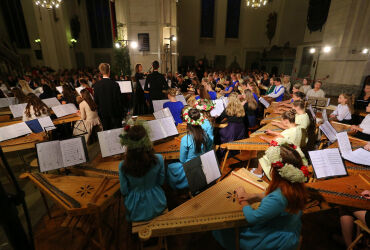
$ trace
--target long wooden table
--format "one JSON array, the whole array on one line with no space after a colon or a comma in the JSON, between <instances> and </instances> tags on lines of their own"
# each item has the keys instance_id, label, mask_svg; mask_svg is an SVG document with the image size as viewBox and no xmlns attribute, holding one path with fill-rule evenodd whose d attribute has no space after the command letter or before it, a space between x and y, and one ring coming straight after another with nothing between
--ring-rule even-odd
<instances>
[{"instance_id":1,"label":"long wooden table","mask_svg":"<svg viewBox=\"0 0 370 250\"><path fill-rule=\"evenodd\" d=\"M36 133L38 134L33 133L29 135L9 140L1 142L0 141L0 145L2 148L4 153L9 152L19 151L22 150L35 148L36 143L42 142L46 140L46 135L45 131L40 133Z\"/></svg>"},{"instance_id":2,"label":"long wooden table","mask_svg":"<svg viewBox=\"0 0 370 250\"><path fill-rule=\"evenodd\" d=\"M73 122L80 120L81 120L81 117L79 115L75 114L70 114L72 115L69 115L55 119L53 121L54 125L56 125ZM1 122L0 123L0 127L8 126L11 125L23 122L21 118L16 118L18 119L12 119L11 121Z\"/></svg>"}]
</instances>

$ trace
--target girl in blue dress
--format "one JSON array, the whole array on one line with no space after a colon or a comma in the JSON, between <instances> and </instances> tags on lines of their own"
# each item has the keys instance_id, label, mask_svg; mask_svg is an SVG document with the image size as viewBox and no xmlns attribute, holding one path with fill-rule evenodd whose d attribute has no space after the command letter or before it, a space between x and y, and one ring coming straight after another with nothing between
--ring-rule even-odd
<instances>
[{"instance_id":1,"label":"girl in blue dress","mask_svg":"<svg viewBox=\"0 0 370 250\"><path fill-rule=\"evenodd\" d=\"M200 110L204 117L204 122L201 126L202 128L205 132L208 137L207 150L208 151L212 150L214 141L214 134L213 127L211 123L211 119L213 119L210 114L210 112L214 107L214 103L206 99L199 99L194 103L194 107L199 110Z\"/></svg>"},{"instance_id":2,"label":"girl in blue dress","mask_svg":"<svg viewBox=\"0 0 370 250\"><path fill-rule=\"evenodd\" d=\"M169 185L174 189L181 189L188 188L188 184L186 176L183 167L183 163L187 162L207 152L207 147L209 144L209 139L205 131L201 127L203 124L205 119L203 115L199 110L195 108L188 107L184 109L183 114L184 121L187 123L187 134L181 139L180 154L180 162L177 162L169 164L167 172Z\"/></svg>"},{"instance_id":3,"label":"girl in blue dress","mask_svg":"<svg viewBox=\"0 0 370 250\"><path fill-rule=\"evenodd\" d=\"M217 92L212 89L212 84L210 82L206 82L208 83L205 83L205 86L207 90L210 97L210 100L216 100L217 98Z\"/></svg>"},{"instance_id":4,"label":"girl in blue dress","mask_svg":"<svg viewBox=\"0 0 370 250\"><path fill-rule=\"evenodd\" d=\"M286 144L281 146L277 146L273 153L276 160L271 166L271 172L272 180L267 189L265 194L254 194L246 193L243 187L239 187L235 191L249 227L241 228L239 233L240 249L268 249L291 250L298 248L301 226L301 216L307 197L307 192L304 185L308 175L308 171L306 166L302 166L302 160L298 152ZM236 249L235 242L235 229L225 229L227 230L214 231L213 234L217 241L226 249ZM261 202L258 209L254 210L250 205L252 201L254 202L260 200Z\"/></svg>"},{"instance_id":5,"label":"girl in blue dress","mask_svg":"<svg viewBox=\"0 0 370 250\"><path fill-rule=\"evenodd\" d=\"M209 94L207 90L205 85L201 84L197 90L198 95L194 98L197 100L201 99L205 99L209 100L211 99Z\"/></svg>"},{"instance_id":6,"label":"girl in blue dress","mask_svg":"<svg viewBox=\"0 0 370 250\"><path fill-rule=\"evenodd\" d=\"M162 188L165 179L164 158L159 154L155 154L146 129L141 125L135 125L131 127L126 125L124 134L121 135L121 144L127 148L124 159L120 164L119 169L120 189L123 196L126 210L126 216L128 221L145 221L150 220L159 215L164 211L167 205L165 194Z\"/></svg>"},{"instance_id":7,"label":"girl in blue dress","mask_svg":"<svg viewBox=\"0 0 370 250\"><path fill-rule=\"evenodd\" d=\"M183 122L181 116L182 109L185 107L181 101L177 101L176 96L176 89L172 88L168 90L168 96L169 102L167 102L163 104L163 108L169 108L170 111L175 121L175 125L181 124Z\"/></svg>"}]
</instances>

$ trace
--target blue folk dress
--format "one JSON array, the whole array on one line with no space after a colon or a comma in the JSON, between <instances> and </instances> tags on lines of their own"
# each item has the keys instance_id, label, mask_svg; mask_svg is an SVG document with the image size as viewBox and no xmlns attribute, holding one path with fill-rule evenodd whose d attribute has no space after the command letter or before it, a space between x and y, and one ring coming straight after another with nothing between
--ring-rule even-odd
<instances>
[{"instance_id":1,"label":"blue folk dress","mask_svg":"<svg viewBox=\"0 0 370 250\"><path fill-rule=\"evenodd\" d=\"M242 209L248 223L249 227L240 228L240 249L251 249L262 250L269 249L290 250L297 249L299 241L301 226L301 211L296 214L292 214L285 211L287 206L287 201L281 192L282 191L278 188L263 199L258 209L254 210L250 206L246 206ZM225 249L235 249L235 229L226 229L212 232L215 238Z\"/></svg>"},{"instance_id":2,"label":"blue folk dress","mask_svg":"<svg viewBox=\"0 0 370 250\"><path fill-rule=\"evenodd\" d=\"M182 110L184 107L183 103L180 101L174 102L170 102L170 101L163 104L163 108L169 108L170 111L175 121L175 125L181 124L183 122L182 117Z\"/></svg>"},{"instance_id":3,"label":"blue folk dress","mask_svg":"<svg viewBox=\"0 0 370 250\"><path fill-rule=\"evenodd\" d=\"M123 160L119 166L119 170L120 188L121 192L124 197L124 202L126 210L126 216L128 221L147 221L161 214L165 209L167 205L165 193L161 187L164 183L165 177L164 161L162 155L156 154L158 161L158 163L151 168L143 177L134 177L124 173L123 168L122 170Z\"/></svg>"}]
</instances>

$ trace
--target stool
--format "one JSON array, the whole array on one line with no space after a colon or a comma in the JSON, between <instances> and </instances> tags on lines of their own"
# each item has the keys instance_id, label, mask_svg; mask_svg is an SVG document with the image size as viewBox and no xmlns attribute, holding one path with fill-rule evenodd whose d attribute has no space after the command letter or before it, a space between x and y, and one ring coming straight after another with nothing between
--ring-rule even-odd
<instances>
[{"instance_id":1,"label":"stool","mask_svg":"<svg viewBox=\"0 0 370 250\"><path fill-rule=\"evenodd\" d=\"M366 234L370 234L370 230L365 223L364 224L361 220L357 220L354 222L357 226L358 232L359 232L357 236L353 242L352 242L348 248L348 250L350 250L354 249L354 247L365 235Z\"/></svg>"}]
</instances>

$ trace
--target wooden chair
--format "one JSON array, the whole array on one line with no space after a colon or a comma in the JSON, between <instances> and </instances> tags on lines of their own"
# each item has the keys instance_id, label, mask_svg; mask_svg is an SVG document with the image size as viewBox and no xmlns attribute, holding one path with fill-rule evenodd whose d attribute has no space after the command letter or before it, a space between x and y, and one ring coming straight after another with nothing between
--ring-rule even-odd
<instances>
[{"instance_id":1,"label":"wooden chair","mask_svg":"<svg viewBox=\"0 0 370 250\"><path fill-rule=\"evenodd\" d=\"M257 151L240 151L240 153L229 158L228 159L226 154L225 157L223 161L223 163L220 170L221 170L222 178L226 177L228 175L234 170L237 168L249 168L250 162L253 159L257 157ZM226 173L225 169L226 170L228 171Z\"/></svg>"},{"instance_id":2,"label":"wooden chair","mask_svg":"<svg viewBox=\"0 0 370 250\"><path fill-rule=\"evenodd\" d=\"M364 224L361 220L357 220L354 222L357 226L358 231L357 229L358 234L354 241L352 242L348 248L348 250L352 250L357 244L365 235L369 235L370 233L370 229L366 226L365 222Z\"/></svg>"}]
</instances>

